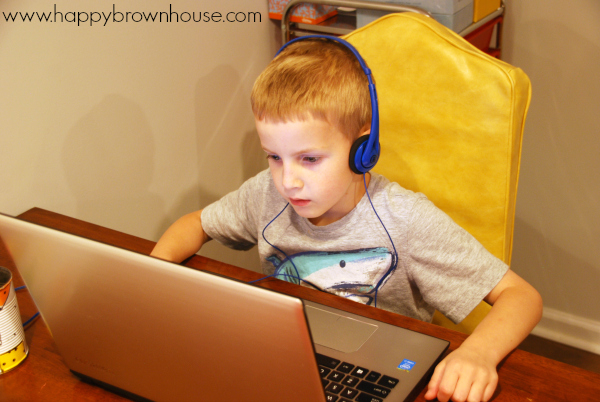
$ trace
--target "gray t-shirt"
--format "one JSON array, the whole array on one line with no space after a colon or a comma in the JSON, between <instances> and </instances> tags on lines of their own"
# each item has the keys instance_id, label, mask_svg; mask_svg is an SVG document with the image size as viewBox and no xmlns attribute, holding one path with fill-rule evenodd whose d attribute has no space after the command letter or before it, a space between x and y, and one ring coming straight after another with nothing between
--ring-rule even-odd
<instances>
[{"instance_id":1,"label":"gray t-shirt","mask_svg":"<svg viewBox=\"0 0 600 402\"><path fill-rule=\"evenodd\" d=\"M279 278L298 283L298 274L302 284L424 321L430 321L436 308L457 324L496 286L507 270L507 265L491 254L474 238L434 205L422 194L411 192L373 172L368 188L373 208L366 194L354 209L340 220L325 226L315 226L295 212L278 193L267 169L244 183L240 188L205 208L202 214L203 229L211 238L234 249L248 249L257 244L263 270L266 275L277 273Z\"/></svg>"}]
</instances>

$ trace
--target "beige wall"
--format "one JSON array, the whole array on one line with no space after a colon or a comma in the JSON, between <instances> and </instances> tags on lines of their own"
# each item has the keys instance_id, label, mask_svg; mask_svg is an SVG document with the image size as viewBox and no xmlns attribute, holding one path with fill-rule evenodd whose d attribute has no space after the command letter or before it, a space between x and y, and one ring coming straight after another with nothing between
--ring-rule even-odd
<instances>
[{"instance_id":1,"label":"beige wall","mask_svg":"<svg viewBox=\"0 0 600 402\"><path fill-rule=\"evenodd\" d=\"M238 187L243 181L266 166L254 129L253 117L249 105L249 92L254 80L278 48L277 26L268 19L267 0L200 1L196 0L99 2L78 0L50 1L0 1L0 12L19 11L53 12L54 3L67 20L69 12L110 12L115 2L117 11L168 11L171 3L174 11L231 12L261 11L262 22L139 23L131 22L86 24L66 23L0 23L0 211L14 215L37 206L146 238L157 239L167 226L179 216L196 209ZM258 267L257 258L249 258L239 253L227 252L222 259L252 268ZM211 245L204 253L220 257L219 247Z\"/></svg>"},{"instance_id":2,"label":"beige wall","mask_svg":"<svg viewBox=\"0 0 600 402\"><path fill-rule=\"evenodd\" d=\"M545 307L544 319L536 331L540 334L600 353L600 197L600 3L596 0L508 0L503 59L522 68L531 77L533 94L524 136L521 172L516 217L513 259L513 269L537 287L544 297Z\"/></svg>"}]
</instances>

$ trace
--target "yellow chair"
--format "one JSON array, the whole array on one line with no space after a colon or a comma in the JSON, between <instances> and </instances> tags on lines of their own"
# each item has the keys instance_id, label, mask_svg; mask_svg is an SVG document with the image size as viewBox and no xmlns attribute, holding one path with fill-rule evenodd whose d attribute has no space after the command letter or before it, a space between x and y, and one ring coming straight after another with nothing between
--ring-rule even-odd
<instances>
[{"instance_id":1,"label":"yellow chair","mask_svg":"<svg viewBox=\"0 0 600 402\"><path fill-rule=\"evenodd\" d=\"M522 134L531 95L530 81L523 71L481 52L456 34L430 18L415 13L389 14L344 37L357 48L373 72L379 98L381 158L374 170L408 189L423 193L477 239L495 256L510 264ZM455 325L436 311L434 322L469 334L490 309L483 301L461 324Z\"/></svg>"}]
</instances>

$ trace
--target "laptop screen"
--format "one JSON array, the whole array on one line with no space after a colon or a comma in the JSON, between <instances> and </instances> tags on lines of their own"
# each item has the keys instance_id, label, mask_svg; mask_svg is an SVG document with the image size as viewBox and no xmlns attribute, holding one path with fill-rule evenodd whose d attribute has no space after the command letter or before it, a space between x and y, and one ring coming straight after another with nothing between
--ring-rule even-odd
<instances>
[{"instance_id":1,"label":"laptop screen","mask_svg":"<svg viewBox=\"0 0 600 402\"><path fill-rule=\"evenodd\" d=\"M134 395L151 400L207 400L288 401L325 400L302 300L265 289L167 262L5 216L0 214L0 236L11 254L67 365L73 372Z\"/></svg>"}]
</instances>

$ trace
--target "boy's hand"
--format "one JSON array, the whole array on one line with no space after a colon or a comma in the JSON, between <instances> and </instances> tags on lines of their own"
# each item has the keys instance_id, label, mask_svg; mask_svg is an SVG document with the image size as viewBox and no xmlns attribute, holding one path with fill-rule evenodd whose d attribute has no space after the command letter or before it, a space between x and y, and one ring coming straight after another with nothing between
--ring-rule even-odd
<instances>
[{"instance_id":1,"label":"boy's hand","mask_svg":"<svg viewBox=\"0 0 600 402\"><path fill-rule=\"evenodd\" d=\"M484 355L459 347L438 364L429 383L425 398L431 400L436 398L442 402L452 401L457 402L469 401L474 402L487 401L491 399L498 382L498 377L495 362L487 362Z\"/></svg>"},{"instance_id":2,"label":"boy's hand","mask_svg":"<svg viewBox=\"0 0 600 402\"><path fill-rule=\"evenodd\" d=\"M484 300L492 305L492 309L460 347L448 355L436 368L424 397L429 400L436 398L441 402L488 401L493 395L498 383L497 365L525 338L541 318L542 310L542 300L538 292L525 281L510 269Z\"/></svg>"}]
</instances>

